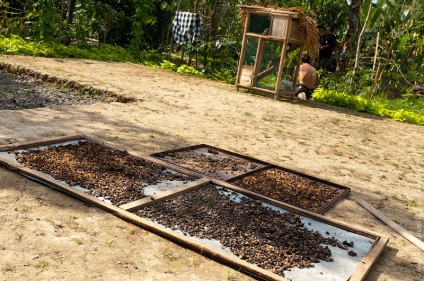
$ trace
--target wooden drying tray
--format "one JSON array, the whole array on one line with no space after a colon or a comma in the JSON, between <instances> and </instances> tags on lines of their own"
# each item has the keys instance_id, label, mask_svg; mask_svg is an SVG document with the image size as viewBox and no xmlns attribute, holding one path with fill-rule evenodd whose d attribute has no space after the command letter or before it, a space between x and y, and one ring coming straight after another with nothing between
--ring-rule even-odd
<instances>
[{"instance_id":1,"label":"wooden drying tray","mask_svg":"<svg viewBox=\"0 0 424 281\"><path fill-rule=\"evenodd\" d=\"M224 182L231 183L236 180L263 170L276 168L276 169L305 178L309 180L321 183L332 188L342 190L342 192L330 201L319 207L314 213L323 214L333 207L350 194L351 189L348 187L327 181L304 173L276 165L260 160L216 147L204 144L190 146L151 154L150 156L171 164L179 166L184 169L190 170L194 173L199 173L206 177L212 178ZM210 173L196 171L183 164L178 164L159 156L166 156L166 155L178 152L187 152L200 150L209 149L220 152L225 156L232 157L248 161L258 165L258 168L233 176L229 176L225 179L217 177ZM255 193L242 189L250 194L248 195L251 196ZM237 192L242 192L241 190Z\"/></svg>"},{"instance_id":2,"label":"wooden drying tray","mask_svg":"<svg viewBox=\"0 0 424 281\"><path fill-rule=\"evenodd\" d=\"M217 260L238 270L241 270L258 278L267 280L276 281L289 280L285 278L240 259L234 256L205 245L199 242L193 240L184 235L171 230L165 227L131 213L128 209L141 208L185 193L196 188L200 188L205 185L210 183L237 191L242 189L235 187L228 183L204 177L198 180L176 188L156 194L147 198L126 204L119 207L106 203L95 197L87 194L51 178L43 173L33 170L11 162L0 155L0 164L5 166L11 170L89 203L133 224L155 233L178 244L182 245L202 254L203 255ZM279 206L291 212L344 230L353 233L373 239L374 243L370 249L358 264L349 281L363 280L383 250L389 239L381 235L330 219L318 214L313 213L305 210L277 202L265 197L254 194L255 199L261 199L265 202ZM84 135L74 136L29 143L22 143L0 146L0 152L4 152L21 149L29 149L35 147L47 145L58 144L69 141L81 140L85 140L99 143L110 148L123 150L117 147ZM183 173L187 171L166 163L169 168ZM148 161L151 157L139 157ZM159 165L164 163L158 161Z\"/></svg>"}]
</instances>

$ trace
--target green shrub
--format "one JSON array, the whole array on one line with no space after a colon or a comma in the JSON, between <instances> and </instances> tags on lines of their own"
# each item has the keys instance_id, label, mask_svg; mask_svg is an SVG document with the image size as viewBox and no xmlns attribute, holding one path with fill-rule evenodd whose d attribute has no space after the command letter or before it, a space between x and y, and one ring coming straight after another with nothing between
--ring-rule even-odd
<instances>
[{"instance_id":1,"label":"green shrub","mask_svg":"<svg viewBox=\"0 0 424 281\"><path fill-rule=\"evenodd\" d=\"M186 75L190 75L195 76L204 77L204 76L201 72L190 66L186 65L182 65L177 69L177 73Z\"/></svg>"},{"instance_id":2,"label":"green shrub","mask_svg":"<svg viewBox=\"0 0 424 281\"><path fill-rule=\"evenodd\" d=\"M346 93L321 88L317 88L314 92L313 99L320 102L332 105L348 108L362 112L368 113L379 116L386 117L399 121L420 125L424 125L424 116L421 112L421 107L418 112L414 112L413 109L408 110L399 106L396 108L387 108L388 102L384 103L380 101L374 101L359 95L350 95Z\"/></svg>"},{"instance_id":3,"label":"green shrub","mask_svg":"<svg viewBox=\"0 0 424 281\"><path fill-rule=\"evenodd\" d=\"M164 60L164 61L160 63L160 68L163 69L164 69L176 72L178 68L177 67L175 64L167 60Z\"/></svg>"},{"instance_id":4,"label":"green shrub","mask_svg":"<svg viewBox=\"0 0 424 281\"><path fill-rule=\"evenodd\" d=\"M7 37L0 35L0 53L4 54L15 55L40 56L43 57L66 58L72 58L89 59L107 61L113 61L122 62L126 61L135 62L135 60L124 48L117 46L112 46L107 44L103 44L99 46L93 46L83 45L79 46L71 45L67 46L51 42L47 43L42 41L37 42L27 41L18 36L12 35Z\"/></svg>"}]
</instances>

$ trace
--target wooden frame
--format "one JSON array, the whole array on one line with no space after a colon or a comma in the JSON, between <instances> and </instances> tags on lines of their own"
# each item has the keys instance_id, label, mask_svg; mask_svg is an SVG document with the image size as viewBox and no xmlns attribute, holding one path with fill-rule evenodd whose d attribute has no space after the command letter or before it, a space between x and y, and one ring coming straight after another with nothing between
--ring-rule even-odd
<instances>
[{"instance_id":1,"label":"wooden frame","mask_svg":"<svg viewBox=\"0 0 424 281\"><path fill-rule=\"evenodd\" d=\"M281 95L294 95L302 53L304 48L304 37L301 26L297 22L299 17L297 13L288 11L252 6L247 6L241 5L240 8L245 16L245 20L241 52L236 80L236 89L243 88L262 92L268 94L272 94L275 99L279 99ZM258 87L258 75L260 71L260 66L264 52L264 41L280 42L282 49L278 66L278 70L275 88L272 90ZM294 43L300 45L300 51L298 57L297 65L291 78L292 86L292 91L281 90L282 75L287 49L288 43ZM268 16L271 18L270 29L263 32L266 34L261 34L249 32L251 17L255 15ZM253 67L244 63L246 52L247 43L249 38L258 39L258 46L256 52L255 62Z\"/></svg>"},{"instance_id":2,"label":"wooden frame","mask_svg":"<svg viewBox=\"0 0 424 281\"><path fill-rule=\"evenodd\" d=\"M334 183L309 175L305 173L269 163L267 162L243 155L206 144L200 144L182 148L155 153L151 154L151 156L168 163L180 166L182 168L190 170L195 173L199 173L201 172L193 170L188 167L181 164L176 164L171 161L163 159L160 155L164 155L177 152L184 152L193 151L201 149L211 149L233 157L246 160L260 165L258 168L229 178L224 180L213 176L215 175L206 172L200 173L205 177L213 178L221 184L227 183L231 183L240 178L268 169L276 169L305 178L309 180L317 182L342 191L341 193L330 201L318 208L314 213L323 214L349 195L352 190L348 187ZM237 192L248 194L248 196L258 196L262 199L267 197L247 190L236 187ZM269 198L274 203L283 203L283 202ZM226 185L229 189L234 189L234 185ZM285 203L284 202L284 206L290 205Z\"/></svg>"},{"instance_id":3,"label":"wooden frame","mask_svg":"<svg viewBox=\"0 0 424 281\"><path fill-rule=\"evenodd\" d=\"M160 193L138 201L123 205L119 207L106 203L95 197L73 188L42 173L21 166L0 155L0 165L5 166L11 170L89 203L102 209L120 218L166 238L176 243L189 248L206 256L217 260L225 264L242 271L260 278L273 281L288 280L267 270L262 269L255 265L247 262L227 253L212 248L144 218L140 217L129 211L139 208L178 196L196 188L200 188L204 185L209 183L231 189L241 191L237 188L228 183L204 177L194 182L166 191ZM358 264L352 275L348 280L352 281L363 280L383 250L389 239L375 233L350 226L314 213L284 204L279 203L265 197L254 194L250 194L256 199L281 207L295 214L309 218L322 223L342 229L351 233L357 234L374 240L374 244ZM0 146L0 152L5 152L22 149L28 149L40 146L58 144L69 141L81 140L85 140L98 143L110 148L115 149L124 150L120 148L84 135L74 136L35 142L22 143ZM199 175L198 174L163 161L159 161L153 157L130 153L135 156L167 167L183 173Z\"/></svg>"}]
</instances>

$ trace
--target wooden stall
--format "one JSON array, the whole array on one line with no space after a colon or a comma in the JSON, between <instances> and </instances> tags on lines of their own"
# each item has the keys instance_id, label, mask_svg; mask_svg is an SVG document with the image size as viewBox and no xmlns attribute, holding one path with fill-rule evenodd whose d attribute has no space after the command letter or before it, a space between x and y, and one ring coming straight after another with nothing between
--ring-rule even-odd
<instances>
[{"instance_id":1,"label":"wooden stall","mask_svg":"<svg viewBox=\"0 0 424 281\"><path fill-rule=\"evenodd\" d=\"M252 6L239 6L243 14L244 28L242 46L236 82L236 89L242 88L254 90L273 95L275 99L279 99L281 95L293 95L295 91L299 68L301 61L301 56L305 50L313 51L317 47L319 34L315 22L298 9L294 8L290 9L283 9Z\"/></svg>"}]
</instances>

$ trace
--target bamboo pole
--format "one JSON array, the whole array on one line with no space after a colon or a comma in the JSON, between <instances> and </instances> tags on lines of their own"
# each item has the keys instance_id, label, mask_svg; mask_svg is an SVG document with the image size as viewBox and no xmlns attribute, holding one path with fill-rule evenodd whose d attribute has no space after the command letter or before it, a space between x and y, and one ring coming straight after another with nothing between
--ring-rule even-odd
<instances>
[{"instance_id":1,"label":"bamboo pole","mask_svg":"<svg viewBox=\"0 0 424 281\"><path fill-rule=\"evenodd\" d=\"M372 93L370 99L371 100L378 86L378 81L380 77L381 69L381 62L378 63L377 71L374 78Z\"/></svg>"},{"instance_id":2,"label":"bamboo pole","mask_svg":"<svg viewBox=\"0 0 424 281\"><path fill-rule=\"evenodd\" d=\"M373 72L375 71L376 63L378 55L379 42L380 32L378 32L377 35L376 43L375 52L373 66Z\"/></svg>"},{"instance_id":3,"label":"bamboo pole","mask_svg":"<svg viewBox=\"0 0 424 281\"><path fill-rule=\"evenodd\" d=\"M370 3L367 16L364 24L358 39L356 54L355 65L353 70L353 74L351 80L350 86L352 87L354 78L357 70L359 67L359 58L362 41L363 35L365 31L370 18L371 13L373 5L374 4Z\"/></svg>"}]
</instances>

